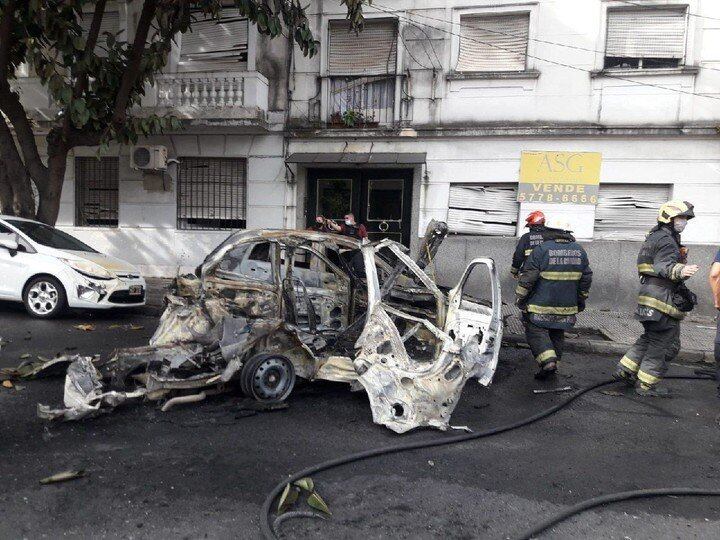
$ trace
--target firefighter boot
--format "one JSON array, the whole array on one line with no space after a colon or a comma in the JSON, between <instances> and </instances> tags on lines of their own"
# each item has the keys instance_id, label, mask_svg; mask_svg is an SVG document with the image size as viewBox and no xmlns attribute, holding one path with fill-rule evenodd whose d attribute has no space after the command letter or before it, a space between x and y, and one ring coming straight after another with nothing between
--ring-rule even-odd
<instances>
[{"instance_id":1,"label":"firefighter boot","mask_svg":"<svg viewBox=\"0 0 720 540\"><path fill-rule=\"evenodd\" d=\"M538 380L543 380L547 379L556 375L557 371L557 363L554 361L549 361L541 366L540 370L535 374L534 378Z\"/></svg>"},{"instance_id":2,"label":"firefighter boot","mask_svg":"<svg viewBox=\"0 0 720 540\"><path fill-rule=\"evenodd\" d=\"M613 374L613 378L617 381L621 381L622 382L629 387L635 387L637 380L637 376L634 374L624 369L619 365L616 370Z\"/></svg>"},{"instance_id":3,"label":"firefighter boot","mask_svg":"<svg viewBox=\"0 0 720 540\"><path fill-rule=\"evenodd\" d=\"M639 382L635 388L635 391L637 395L644 397L656 397L667 398L671 397L670 391L666 388L661 386L655 385L649 385Z\"/></svg>"}]
</instances>

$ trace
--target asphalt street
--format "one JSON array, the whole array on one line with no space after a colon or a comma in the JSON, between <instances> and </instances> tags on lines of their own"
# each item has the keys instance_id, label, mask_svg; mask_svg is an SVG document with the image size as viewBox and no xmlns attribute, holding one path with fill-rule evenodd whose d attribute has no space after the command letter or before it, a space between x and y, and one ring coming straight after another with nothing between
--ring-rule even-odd
<instances>
[{"instance_id":1,"label":"asphalt street","mask_svg":"<svg viewBox=\"0 0 720 540\"><path fill-rule=\"evenodd\" d=\"M0 389L0 538L259 538L260 505L271 488L288 474L322 460L383 445L449 436L430 429L399 436L372 422L366 397L340 384L308 383L295 388L286 410L249 415L241 410L242 397L225 395L162 413L155 403L126 406L100 418L73 423L49 424L36 417L36 403L62 404L63 378L19 382L19 389ZM282 524L283 536L291 538L512 538L534 522L579 501L602 494L644 488L679 487L720 488L720 428L716 420L720 407L713 382L672 382L673 399L641 399L619 388L589 393L550 418L519 430L470 443L409 452L356 463L319 474L313 479L333 514L329 520L297 519ZM495 382L488 390L472 382L467 384L451 424L481 430L525 417L562 400L563 394L534 395L532 389L570 385L577 388L609 377L616 358L571 354L562 362L559 380L540 384L533 380L531 356L526 349L504 348ZM65 352L108 355L115 347L146 345L157 319L138 313L76 313L56 321L29 320L20 306L0 303L0 335L7 343L0 353L0 367L16 365L26 353L48 357ZM546 533L545 538L720 538L720 499L664 498L617 504L582 514ZM43 487L38 480L66 469L85 469L85 478ZM690 368L673 366L674 374L691 374ZM77 324L94 324L91 332L73 328Z\"/></svg>"}]
</instances>

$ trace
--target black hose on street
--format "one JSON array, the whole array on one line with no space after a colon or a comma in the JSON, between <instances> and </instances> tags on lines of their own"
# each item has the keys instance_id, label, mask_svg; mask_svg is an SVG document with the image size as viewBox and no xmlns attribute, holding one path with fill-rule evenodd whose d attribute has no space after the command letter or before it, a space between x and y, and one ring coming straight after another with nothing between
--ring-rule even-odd
<instances>
[{"instance_id":1,"label":"black hose on street","mask_svg":"<svg viewBox=\"0 0 720 540\"><path fill-rule=\"evenodd\" d=\"M609 379L592 384L577 391L555 405L524 419L508 424L479 432L429 440L424 440L382 447L355 453L329 460L313 465L295 473L276 485L266 498L261 508L261 528L263 536L268 540L273 540L277 538L271 522L271 508L274 501L281 493L287 484L308 476L343 465L385 455L407 451L448 445L475 440L510 431L529 425L554 414L585 394L598 388L616 383L616 379ZM691 375L689 376L676 376L664 377L668 380L712 380L712 377Z\"/></svg>"},{"instance_id":2,"label":"black hose on street","mask_svg":"<svg viewBox=\"0 0 720 540\"><path fill-rule=\"evenodd\" d=\"M535 538L547 529L573 516L595 507L612 503L634 499L659 497L664 496L720 496L720 489L672 488L664 488L660 489L647 489L615 493L596 497L579 503L533 526L518 537L518 540L528 540Z\"/></svg>"}]
</instances>

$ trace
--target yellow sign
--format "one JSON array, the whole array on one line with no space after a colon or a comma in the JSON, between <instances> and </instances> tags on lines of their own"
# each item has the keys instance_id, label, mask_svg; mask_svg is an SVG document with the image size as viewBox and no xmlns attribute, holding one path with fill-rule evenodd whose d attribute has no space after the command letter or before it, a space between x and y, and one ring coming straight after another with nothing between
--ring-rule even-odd
<instances>
[{"instance_id":1,"label":"yellow sign","mask_svg":"<svg viewBox=\"0 0 720 540\"><path fill-rule=\"evenodd\" d=\"M521 159L520 180L517 201L522 202L562 203L579 204L596 204L599 187L601 160L601 154L593 152L522 152Z\"/></svg>"}]
</instances>

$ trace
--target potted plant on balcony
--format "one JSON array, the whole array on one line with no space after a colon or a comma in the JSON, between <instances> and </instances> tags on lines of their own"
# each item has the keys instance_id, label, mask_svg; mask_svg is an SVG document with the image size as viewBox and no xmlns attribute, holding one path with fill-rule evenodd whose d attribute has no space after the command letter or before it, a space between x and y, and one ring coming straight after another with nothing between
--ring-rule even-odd
<instances>
[{"instance_id":1,"label":"potted plant on balcony","mask_svg":"<svg viewBox=\"0 0 720 540\"><path fill-rule=\"evenodd\" d=\"M349 109L343 112L336 111L332 113L330 117L330 126L340 128L357 128L377 126L379 124L374 119L374 117L367 118L363 112L358 110Z\"/></svg>"}]
</instances>

